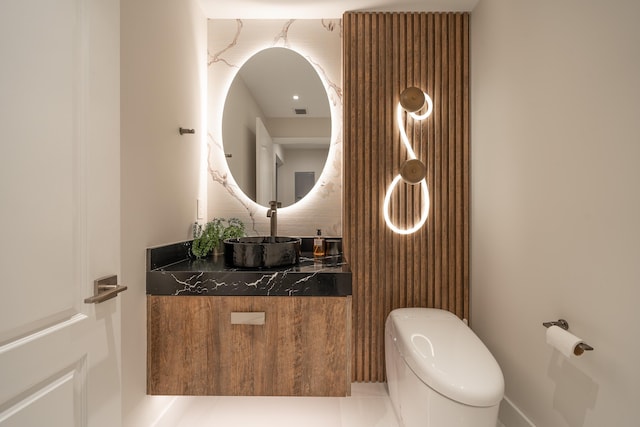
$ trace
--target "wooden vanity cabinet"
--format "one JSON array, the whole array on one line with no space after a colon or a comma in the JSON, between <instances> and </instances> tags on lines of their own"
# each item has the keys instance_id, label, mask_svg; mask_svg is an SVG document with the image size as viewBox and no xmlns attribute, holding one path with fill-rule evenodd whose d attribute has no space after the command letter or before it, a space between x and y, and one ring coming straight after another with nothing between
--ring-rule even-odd
<instances>
[{"instance_id":1,"label":"wooden vanity cabinet","mask_svg":"<svg viewBox=\"0 0 640 427\"><path fill-rule=\"evenodd\" d=\"M147 302L147 327L148 331L147 362L147 394L176 395L250 395L273 396L345 396L350 394L350 358L351 297L203 296L149 296ZM245 313L249 312L264 313L264 324L231 324L232 313Z\"/></svg>"}]
</instances>

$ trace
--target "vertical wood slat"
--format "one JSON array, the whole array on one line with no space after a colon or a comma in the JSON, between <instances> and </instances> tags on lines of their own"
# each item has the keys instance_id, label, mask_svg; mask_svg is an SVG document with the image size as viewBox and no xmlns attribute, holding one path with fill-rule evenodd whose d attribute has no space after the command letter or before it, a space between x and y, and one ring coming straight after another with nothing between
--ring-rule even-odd
<instances>
[{"instance_id":1,"label":"vertical wood slat","mask_svg":"<svg viewBox=\"0 0 640 427\"><path fill-rule=\"evenodd\" d=\"M463 57L463 75L462 79L463 85L463 114L462 121L464 129L463 134L462 149L463 153L462 160L463 166L462 179L463 193L461 203L463 214L462 213L463 229L462 243L463 249L463 294L462 298L463 302L463 311L468 319L470 310L469 305L470 261L470 191L471 185L470 176L470 126L469 81L470 77L469 16L465 15L463 18L463 27L462 44L461 48Z\"/></svg>"},{"instance_id":2,"label":"vertical wood slat","mask_svg":"<svg viewBox=\"0 0 640 427\"><path fill-rule=\"evenodd\" d=\"M384 157L378 160L385 166L381 170L378 193L383 199L386 188L388 176L390 176L395 166L387 160L391 157L393 144L385 143L393 140L394 130L393 122L386 120L388 116L393 114L393 106L389 103L382 103L381 109L383 116L379 118L379 123L383 125L385 129L384 148ZM379 84L385 87L384 95L384 99L391 99L393 96L393 83L387 76L393 76L392 45L391 41L392 27L391 22L392 16L387 14L380 17L383 22L381 30L384 29L384 38L380 45L381 50L385 53L381 56L382 62L379 67L384 69L385 73ZM395 255L394 241L392 232L386 227L382 218L379 219L381 231L379 236L384 238L381 241L381 256L387 255L390 249ZM393 287L387 286L382 286L385 292L386 298L386 302L378 320L391 310L394 306L395 293L393 291ZM384 283L392 283L395 273L392 269L386 268L387 263L383 263L377 262L379 270L384 271L379 276ZM384 368L382 368L377 372L384 372Z\"/></svg>"},{"instance_id":3,"label":"vertical wood slat","mask_svg":"<svg viewBox=\"0 0 640 427\"><path fill-rule=\"evenodd\" d=\"M376 190L379 184L377 178L380 174L378 159L381 157L379 152L377 151L371 155L372 187L370 191L372 202L370 208L370 212L375 212L375 207L381 203L378 192ZM371 49L371 99L376 100L381 99L378 85L372 83L380 80L379 65L379 58L380 52L375 49ZM379 41L379 35L378 20L377 17L371 21L371 46L378 45ZM372 102L371 109L371 114L372 122L375 123L380 117L380 104L377 102ZM381 358L376 354L372 354L371 371L376 373L381 367ZM371 215L371 226L372 234L379 234L380 225L376 220L375 215ZM376 349L380 344L379 337L373 329L371 333L372 340L371 347ZM371 140L380 140L380 129L376 126L372 126L371 133ZM372 300L376 301L380 301L381 293L379 287L372 287ZM380 315L380 304L376 304L372 306L372 319L377 319ZM379 257L379 246L371 246L371 259L375 259ZM376 267L371 270L371 278L378 277Z\"/></svg>"},{"instance_id":4,"label":"vertical wood slat","mask_svg":"<svg viewBox=\"0 0 640 427\"><path fill-rule=\"evenodd\" d=\"M469 15L465 13L385 13L349 12L344 15L344 212L343 221L345 254L353 269L353 299L352 372L354 381L384 381L384 320L393 308L415 306L444 308L465 319L469 314L469 158ZM387 187L407 157L395 119L395 110L401 90L410 86L416 86L428 91L434 102L434 114L425 121L416 123L407 118L405 125L416 155L427 165L427 180L431 197L431 208L427 222L421 230L409 236L397 235L385 226L382 211L382 204ZM419 217L422 200L419 188L400 185L392 198L392 218L398 225L411 226Z\"/></svg>"}]
</instances>

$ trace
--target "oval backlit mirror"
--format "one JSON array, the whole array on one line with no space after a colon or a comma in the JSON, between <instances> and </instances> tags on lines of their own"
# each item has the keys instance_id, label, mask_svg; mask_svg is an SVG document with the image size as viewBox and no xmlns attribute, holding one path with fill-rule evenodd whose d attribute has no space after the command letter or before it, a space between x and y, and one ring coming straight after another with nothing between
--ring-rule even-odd
<instances>
[{"instance_id":1,"label":"oval backlit mirror","mask_svg":"<svg viewBox=\"0 0 640 427\"><path fill-rule=\"evenodd\" d=\"M224 106L222 125L223 145L229 168L238 186L250 199L263 206L268 206L271 200L281 201L283 207L291 205L304 198L314 186L324 168L329 151L331 136L331 115L327 92L317 72L305 58L291 49L277 47L263 50L254 55L242 65L230 86Z\"/></svg>"}]
</instances>

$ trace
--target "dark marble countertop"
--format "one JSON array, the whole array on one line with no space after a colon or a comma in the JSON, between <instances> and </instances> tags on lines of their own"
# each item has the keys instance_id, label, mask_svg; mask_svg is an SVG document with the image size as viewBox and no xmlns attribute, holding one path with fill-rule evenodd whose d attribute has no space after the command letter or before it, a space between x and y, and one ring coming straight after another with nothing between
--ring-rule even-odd
<instances>
[{"instance_id":1,"label":"dark marble countertop","mask_svg":"<svg viewBox=\"0 0 640 427\"><path fill-rule=\"evenodd\" d=\"M315 259L310 252L304 252L307 247L304 243L299 265L264 269L240 269L227 266L222 255L199 260L190 258L190 241L154 248L147 249L147 279L146 290L148 295L179 295L274 296L349 296L352 291L350 266L342 256L326 257Z\"/></svg>"}]
</instances>

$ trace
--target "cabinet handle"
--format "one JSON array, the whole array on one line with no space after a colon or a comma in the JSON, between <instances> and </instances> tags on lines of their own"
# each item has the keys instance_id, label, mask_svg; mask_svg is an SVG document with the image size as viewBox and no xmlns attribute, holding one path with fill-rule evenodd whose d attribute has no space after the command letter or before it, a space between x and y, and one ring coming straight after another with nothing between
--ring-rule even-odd
<instances>
[{"instance_id":1,"label":"cabinet handle","mask_svg":"<svg viewBox=\"0 0 640 427\"><path fill-rule=\"evenodd\" d=\"M231 324L257 325L265 325L265 312L231 312Z\"/></svg>"}]
</instances>

